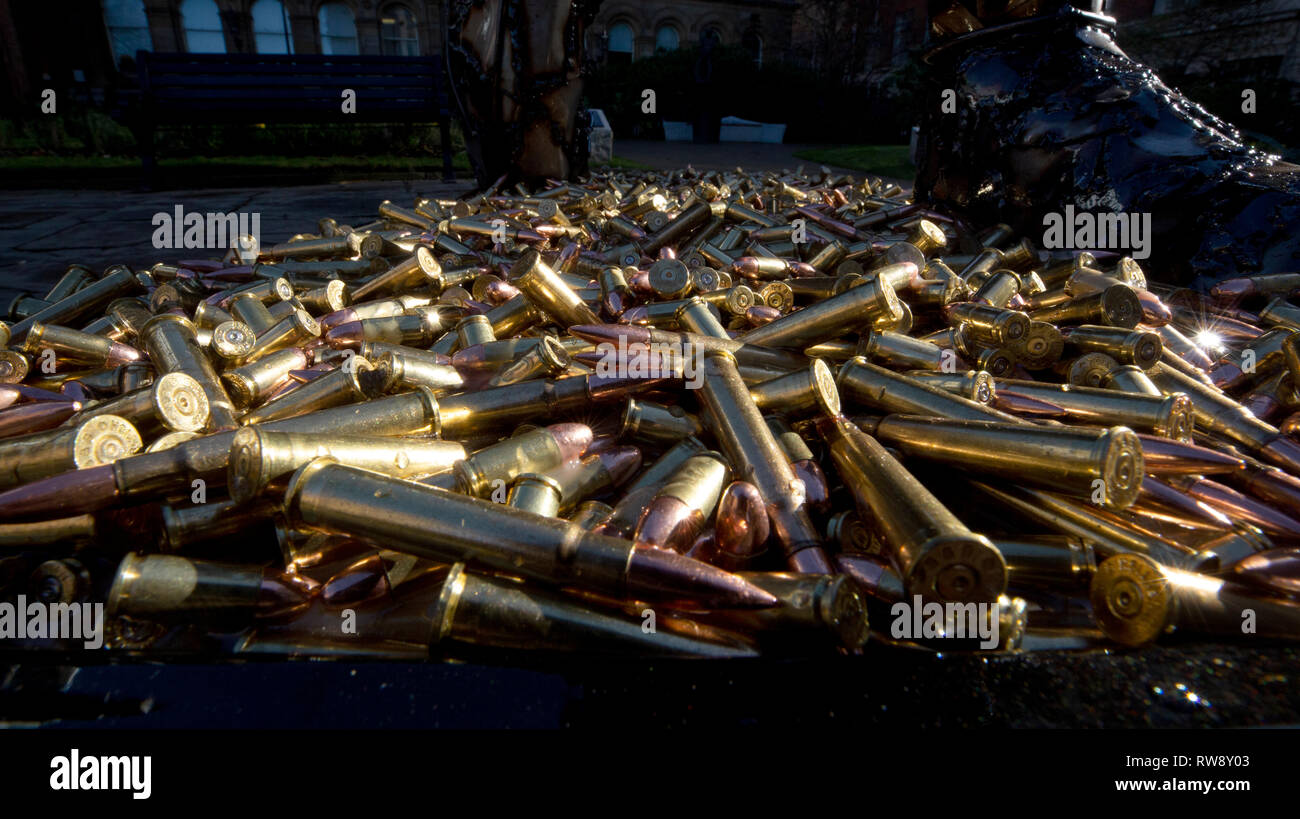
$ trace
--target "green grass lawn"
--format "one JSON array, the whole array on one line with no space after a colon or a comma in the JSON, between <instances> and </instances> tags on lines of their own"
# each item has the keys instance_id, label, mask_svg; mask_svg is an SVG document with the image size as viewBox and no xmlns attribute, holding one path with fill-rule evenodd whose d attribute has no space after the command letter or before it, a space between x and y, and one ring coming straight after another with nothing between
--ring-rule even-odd
<instances>
[{"instance_id":1,"label":"green grass lawn","mask_svg":"<svg viewBox=\"0 0 1300 819\"><path fill-rule=\"evenodd\" d=\"M606 167L623 170L649 170L653 167L637 161L624 158L615 155L609 164L598 166L593 164L592 168L601 167Z\"/></svg>"},{"instance_id":2,"label":"green grass lawn","mask_svg":"<svg viewBox=\"0 0 1300 819\"><path fill-rule=\"evenodd\" d=\"M848 146L833 146L809 149L795 153L796 158L868 172L875 175L899 179L910 180L915 177L915 169L908 160L908 145L850 145Z\"/></svg>"}]
</instances>

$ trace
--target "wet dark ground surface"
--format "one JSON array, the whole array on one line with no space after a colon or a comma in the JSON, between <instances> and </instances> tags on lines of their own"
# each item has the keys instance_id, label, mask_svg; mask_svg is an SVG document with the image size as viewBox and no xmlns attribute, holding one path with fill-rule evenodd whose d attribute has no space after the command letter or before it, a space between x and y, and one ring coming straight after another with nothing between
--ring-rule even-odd
<instances>
[{"instance_id":1,"label":"wet dark ground surface","mask_svg":"<svg viewBox=\"0 0 1300 819\"><path fill-rule=\"evenodd\" d=\"M467 180L451 183L427 180L389 182L369 181L287 187L227 188L141 192L102 190L64 191L0 191L0 313L7 312L10 301L21 292L46 293L70 263L82 263L98 273L113 264L127 264L139 270L159 261L173 263L187 259L203 259L222 255L209 250L158 249L153 246L155 213L173 214L177 205L185 212L259 214L262 243L268 245L284 241L299 232L314 232L317 220L328 215L342 223L360 225L377 218L377 207L385 198L408 207L419 197L453 198L467 194L473 184Z\"/></svg>"},{"instance_id":2,"label":"wet dark ground surface","mask_svg":"<svg viewBox=\"0 0 1300 819\"><path fill-rule=\"evenodd\" d=\"M814 660L713 662L605 661L567 657L519 664L256 661L214 664L125 662L99 665L62 665L56 655L0 658L0 726L88 728L611 728L866 725L884 728L1097 728L1300 727L1300 651L1293 647L1202 644L1150 648L1140 651L1038 651L1005 656L939 655L877 646L862 656Z\"/></svg>"}]
</instances>

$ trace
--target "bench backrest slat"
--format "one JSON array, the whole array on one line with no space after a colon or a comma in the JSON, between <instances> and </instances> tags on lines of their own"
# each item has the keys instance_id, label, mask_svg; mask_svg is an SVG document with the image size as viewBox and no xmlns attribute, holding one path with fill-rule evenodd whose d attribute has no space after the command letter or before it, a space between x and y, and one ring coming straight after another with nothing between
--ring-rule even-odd
<instances>
[{"instance_id":1,"label":"bench backrest slat","mask_svg":"<svg viewBox=\"0 0 1300 819\"><path fill-rule=\"evenodd\" d=\"M142 105L150 117L165 121L171 115L183 114L186 121L223 122L307 121L339 118L343 89L355 90L357 101L356 113L347 116L355 121L411 120L422 114L434 121L449 116L441 62L435 57L220 54L169 54L139 51Z\"/></svg>"}]
</instances>

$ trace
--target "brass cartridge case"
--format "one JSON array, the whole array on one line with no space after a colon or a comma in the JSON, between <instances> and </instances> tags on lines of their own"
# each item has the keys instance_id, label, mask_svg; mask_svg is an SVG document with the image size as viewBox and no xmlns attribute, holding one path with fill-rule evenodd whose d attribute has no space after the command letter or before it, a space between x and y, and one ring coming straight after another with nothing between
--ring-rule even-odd
<instances>
[{"instance_id":1,"label":"brass cartridge case","mask_svg":"<svg viewBox=\"0 0 1300 819\"><path fill-rule=\"evenodd\" d=\"M1035 310L1030 314L1033 319L1053 324L1093 324L1130 329L1134 329L1143 318L1142 304L1133 288L1123 284L1116 284L1101 291L1072 299L1057 306Z\"/></svg>"},{"instance_id":2,"label":"brass cartridge case","mask_svg":"<svg viewBox=\"0 0 1300 819\"><path fill-rule=\"evenodd\" d=\"M373 396L377 391L378 385L373 375L375 368L367 359L356 356L336 369L299 386L279 397L265 403L247 413L242 420L245 425L260 424L294 417L332 407L363 401Z\"/></svg>"},{"instance_id":3,"label":"brass cartridge case","mask_svg":"<svg viewBox=\"0 0 1300 819\"><path fill-rule=\"evenodd\" d=\"M234 404L242 410L247 410L257 405L276 388L289 381L289 372L307 367L307 357L301 348L291 347L270 353L252 362L225 372L221 377Z\"/></svg>"},{"instance_id":4,"label":"brass cartridge case","mask_svg":"<svg viewBox=\"0 0 1300 819\"><path fill-rule=\"evenodd\" d=\"M108 596L107 610L110 615L124 615L154 619L207 620L241 620L259 617L279 617L306 606L309 601L308 585L304 578L268 568L193 560L175 555L146 555L128 554L121 563Z\"/></svg>"},{"instance_id":5,"label":"brass cartridge case","mask_svg":"<svg viewBox=\"0 0 1300 819\"><path fill-rule=\"evenodd\" d=\"M588 532L565 520L540 516L511 507L349 467L321 458L297 471L284 501L290 524L379 539L413 555L441 561L467 559L487 567L547 584L579 587L621 598L644 599L696 599L705 604L770 606L775 599L731 575L674 553L636 548L631 542Z\"/></svg>"},{"instance_id":6,"label":"brass cartridge case","mask_svg":"<svg viewBox=\"0 0 1300 819\"><path fill-rule=\"evenodd\" d=\"M1074 418L1094 424L1122 425L1141 431L1189 442L1199 418L1188 395L1179 393L1156 396L1105 389L1054 384L1013 379L999 379L996 386L1000 393L1014 393L1044 400L1066 409Z\"/></svg>"},{"instance_id":7,"label":"brass cartridge case","mask_svg":"<svg viewBox=\"0 0 1300 819\"><path fill-rule=\"evenodd\" d=\"M633 540L640 545L685 552L708 521L712 518L723 490L730 480L731 469L718 453L705 453L687 459L660 488L640 519Z\"/></svg>"},{"instance_id":8,"label":"brass cartridge case","mask_svg":"<svg viewBox=\"0 0 1300 819\"><path fill-rule=\"evenodd\" d=\"M737 340L749 344L764 346L801 349L835 337L847 330L871 324L879 318L901 319L902 304L885 277L878 276L865 284L850 289L836 296L794 312L763 326L742 334Z\"/></svg>"},{"instance_id":9,"label":"brass cartridge case","mask_svg":"<svg viewBox=\"0 0 1300 819\"><path fill-rule=\"evenodd\" d=\"M934 416L956 420L989 420L1021 423L1019 418L982 404L967 400L933 385L889 370L857 357L841 365L836 381L842 397L850 403L860 404L883 412Z\"/></svg>"},{"instance_id":10,"label":"brass cartridge case","mask_svg":"<svg viewBox=\"0 0 1300 819\"><path fill-rule=\"evenodd\" d=\"M102 415L113 415L124 419L146 433L164 429L169 431L194 432L206 429L210 419L209 404L201 386L189 375L178 371L162 375L150 385L98 403L80 412L71 420L75 422Z\"/></svg>"},{"instance_id":11,"label":"brass cartridge case","mask_svg":"<svg viewBox=\"0 0 1300 819\"><path fill-rule=\"evenodd\" d=\"M86 420L73 428L62 428L0 440L0 488L12 487L71 470L82 469L108 464L138 451L142 444L138 431L127 421L114 415L100 415Z\"/></svg>"},{"instance_id":12,"label":"brass cartridge case","mask_svg":"<svg viewBox=\"0 0 1300 819\"><path fill-rule=\"evenodd\" d=\"M404 479L415 479L450 470L454 464L466 457L465 448L459 443L426 439L325 435L271 431L254 426L237 429L232 443L227 484L232 499L240 503L248 502L259 494L276 479L295 471L316 457L329 455L341 463Z\"/></svg>"},{"instance_id":13,"label":"brass cartridge case","mask_svg":"<svg viewBox=\"0 0 1300 819\"><path fill-rule=\"evenodd\" d=\"M567 327L574 324L599 324L599 318L567 283L546 264L535 250L529 249L523 254L511 269L510 280L534 306L562 326Z\"/></svg>"},{"instance_id":14,"label":"brass cartridge case","mask_svg":"<svg viewBox=\"0 0 1300 819\"><path fill-rule=\"evenodd\" d=\"M1085 325L1070 328L1064 334L1066 346L1083 353L1094 352L1104 353L1122 364L1135 365L1144 370L1150 369L1162 357L1163 347L1160 336L1156 333L1131 330L1120 328Z\"/></svg>"},{"instance_id":15,"label":"brass cartridge case","mask_svg":"<svg viewBox=\"0 0 1300 819\"><path fill-rule=\"evenodd\" d=\"M142 354L134 348L103 336L93 335L65 327L35 322L31 326L21 346L22 351L35 356L45 349L52 349L58 358L95 368L112 368L139 360Z\"/></svg>"},{"instance_id":16,"label":"brass cartridge case","mask_svg":"<svg viewBox=\"0 0 1300 819\"><path fill-rule=\"evenodd\" d=\"M376 363L380 381L390 390L423 386L440 393L462 389L465 381L459 370L451 365L439 363L431 356L415 349L398 351L393 348L386 350L378 356Z\"/></svg>"},{"instance_id":17,"label":"brass cartridge case","mask_svg":"<svg viewBox=\"0 0 1300 819\"><path fill-rule=\"evenodd\" d=\"M233 319L241 322L250 328L256 336L260 336L275 326L278 320L259 296L254 293L245 293L232 298L228 306L229 312Z\"/></svg>"},{"instance_id":18,"label":"brass cartridge case","mask_svg":"<svg viewBox=\"0 0 1300 819\"><path fill-rule=\"evenodd\" d=\"M482 497L489 495L496 480L508 484L522 473L543 472L582 455L592 440L591 428L582 424L557 424L517 435L479 450L458 462L452 467L460 490L467 495Z\"/></svg>"},{"instance_id":19,"label":"brass cartridge case","mask_svg":"<svg viewBox=\"0 0 1300 819\"><path fill-rule=\"evenodd\" d=\"M994 545L985 537L969 530L876 440L842 417L818 421L818 429L829 446L831 457L864 516L870 519L903 577L907 591L929 600L994 603L1007 587L1007 565Z\"/></svg>"},{"instance_id":20,"label":"brass cartridge case","mask_svg":"<svg viewBox=\"0 0 1300 819\"><path fill-rule=\"evenodd\" d=\"M656 629L649 631L643 628L643 619L635 613L594 606L578 598L561 595L503 579L469 573L460 562L451 567L435 604L431 608L430 643L436 647L451 642L510 649L597 653L601 655L667 656L724 658L756 656L758 649L724 632L706 630L690 621L683 621L680 629L674 629L672 617L656 618Z\"/></svg>"},{"instance_id":21,"label":"brass cartridge case","mask_svg":"<svg viewBox=\"0 0 1300 819\"><path fill-rule=\"evenodd\" d=\"M1082 427L1011 424L988 421L958 421L906 415L891 415L876 419L864 419L859 422L862 431L899 450L905 456L934 461L1022 483L1029 483L1092 499L1100 495L1102 504L1113 509L1126 509L1136 500L1145 472L1140 439L1129 428L1119 426L1102 429Z\"/></svg>"},{"instance_id":22,"label":"brass cartridge case","mask_svg":"<svg viewBox=\"0 0 1300 819\"><path fill-rule=\"evenodd\" d=\"M116 266L112 271L97 281L72 293L65 298L38 311L11 325L10 330L13 342L21 342L34 323L55 324L66 326L72 325L112 299L138 291L141 287L133 272L123 266Z\"/></svg>"},{"instance_id":23,"label":"brass cartridge case","mask_svg":"<svg viewBox=\"0 0 1300 819\"><path fill-rule=\"evenodd\" d=\"M546 475L537 473L522 473L511 482L505 505L545 517L558 517L564 489L557 480Z\"/></svg>"},{"instance_id":24,"label":"brass cartridge case","mask_svg":"<svg viewBox=\"0 0 1300 819\"><path fill-rule=\"evenodd\" d=\"M823 360L814 358L810 366L752 386L749 391L755 405L761 411L780 411L792 414L799 414L807 410L834 416L840 413L840 401L834 375Z\"/></svg>"},{"instance_id":25,"label":"brass cartridge case","mask_svg":"<svg viewBox=\"0 0 1300 819\"><path fill-rule=\"evenodd\" d=\"M669 447L686 437L699 435L703 429L699 418L678 405L669 406L653 402L629 398L622 419L620 437L656 446Z\"/></svg>"},{"instance_id":26,"label":"brass cartridge case","mask_svg":"<svg viewBox=\"0 0 1300 819\"><path fill-rule=\"evenodd\" d=\"M705 354L705 379L701 394L702 402L708 411L705 421L717 438L738 478L755 485L768 505L773 530L784 551L788 566L791 570L827 573L830 565L822 549L819 535L807 516L805 489L762 417L737 370L735 357L726 351L716 350Z\"/></svg>"},{"instance_id":27,"label":"brass cartridge case","mask_svg":"<svg viewBox=\"0 0 1300 819\"><path fill-rule=\"evenodd\" d=\"M151 360L159 373L183 372L199 383L208 399L211 427L216 430L232 428L237 425L236 413L232 402L210 361L198 346L194 326L188 319L172 314L163 314L150 319L141 330L142 340Z\"/></svg>"},{"instance_id":28,"label":"brass cartridge case","mask_svg":"<svg viewBox=\"0 0 1300 819\"><path fill-rule=\"evenodd\" d=\"M1109 638L1125 646L1142 646L1169 632L1179 631L1228 637L1266 637L1295 640L1300 631L1300 605L1257 594L1249 587L1164 566L1142 555L1118 555L1101 562L1092 583L1090 596L1098 622ZM1251 614L1252 629L1242 627L1247 611Z\"/></svg>"}]
</instances>

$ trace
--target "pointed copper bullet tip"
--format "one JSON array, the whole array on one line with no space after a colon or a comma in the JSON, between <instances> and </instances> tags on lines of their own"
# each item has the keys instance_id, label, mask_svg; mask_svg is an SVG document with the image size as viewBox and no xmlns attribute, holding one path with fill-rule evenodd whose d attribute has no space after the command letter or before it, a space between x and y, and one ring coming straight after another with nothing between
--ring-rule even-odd
<instances>
[{"instance_id":1,"label":"pointed copper bullet tip","mask_svg":"<svg viewBox=\"0 0 1300 819\"><path fill-rule=\"evenodd\" d=\"M759 491L753 484L743 481L735 481L726 487L719 501L714 536L718 549L732 555L748 557L761 552L770 534L770 520L765 503Z\"/></svg>"},{"instance_id":2,"label":"pointed copper bullet tip","mask_svg":"<svg viewBox=\"0 0 1300 819\"><path fill-rule=\"evenodd\" d=\"M830 493L829 484L821 467L813 460L804 459L792 463L792 468L805 487L805 502L807 506L815 511L826 511L830 504Z\"/></svg>"},{"instance_id":3,"label":"pointed copper bullet tip","mask_svg":"<svg viewBox=\"0 0 1300 819\"><path fill-rule=\"evenodd\" d=\"M475 370L484 366L487 362L487 350L483 344L477 344L457 351L449 359L450 364L461 370Z\"/></svg>"},{"instance_id":4,"label":"pointed copper bullet tip","mask_svg":"<svg viewBox=\"0 0 1300 819\"><path fill-rule=\"evenodd\" d=\"M669 549L684 552L698 527L701 515L682 500L667 496L661 496L653 499L645 509L637 526L633 541L640 547L658 549Z\"/></svg>"},{"instance_id":5,"label":"pointed copper bullet tip","mask_svg":"<svg viewBox=\"0 0 1300 819\"><path fill-rule=\"evenodd\" d=\"M584 456L596 455L613 449L619 446L616 435L600 435L593 438L592 442L585 451Z\"/></svg>"},{"instance_id":6,"label":"pointed copper bullet tip","mask_svg":"<svg viewBox=\"0 0 1300 819\"><path fill-rule=\"evenodd\" d=\"M60 392L55 392L28 385L18 384L5 384L2 388L16 392L20 402L65 402L73 399L70 395Z\"/></svg>"},{"instance_id":7,"label":"pointed copper bullet tip","mask_svg":"<svg viewBox=\"0 0 1300 819\"><path fill-rule=\"evenodd\" d=\"M1223 362L1213 366L1209 373L1210 378L1215 387L1221 390L1230 388L1245 378L1245 374L1241 368L1230 362Z\"/></svg>"},{"instance_id":8,"label":"pointed copper bullet tip","mask_svg":"<svg viewBox=\"0 0 1300 819\"><path fill-rule=\"evenodd\" d=\"M202 260L190 260L180 262L185 268L199 273L218 274L225 276L250 275L254 272L251 266L243 265L223 267L218 264L214 266L213 262Z\"/></svg>"},{"instance_id":9,"label":"pointed copper bullet tip","mask_svg":"<svg viewBox=\"0 0 1300 819\"><path fill-rule=\"evenodd\" d=\"M1143 450L1145 468L1149 472L1159 474L1208 474L1237 472L1246 468L1246 463L1242 459L1202 446L1184 443L1160 436L1138 433Z\"/></svg>"},{"instance_id":10,"label":"pointed copper bullet tip","mask_svg":"<svg viewBox=\"0 0 1300 819\"><path fill-rule=\"evenodd\" d=\"M647 328L616 324L591 324L589 325L573 325L568 329L571 334L587 342L597 344L607 342L617 344L621 338L626 343L648 343L651 334Z\"/></svg>"},{"instance_id":11,"label":"pointed copper bullet tip","mask_svg":"<svg viewBox=\"0 0 1300 819\"><path fill-rule=\"evenodd\" d=\"M707 557L716 553L718 548L714 530L710 529L699 534L686 552L686 556L699 560L706 560Z\"/></svg>"},{"instance_id":12,"label":"pointed copper bullet tip","mask_svg":"<svg viewBox=\"0 0 1300 819\"><path fill-rule=\"evenodd\" d=\"M328 314L318 319L318 323L323 332L341 324L352 322L359 320L357 312L351 308L346 308Z\"/></svg>"},{"instance_id":13,"label":"pointed copper bullet tip","mask_svg":"<svg viewBox=\"0 0 1300 819\"><path fill-rule=\"evenodd\" d=\"M613 291L604 295L602 299L602 306L608 316L616 318L620 317L630 306L628 301L621 292Z\"/></svg>"},{"instance_id":14,"label":"pointed copper bullet tip","mask_svg":"<svg viewBox=\"0 0 1300 819\"><path fill-rule=\"evenodd\" d=\"M70 400L78 403L83 406L95 399L93 393L80 382L74 380L65 382L60 389L60 395L64 396L65 400Z\"/></svg>"},{"instance_id":15,"label":"pointed copper bullet tip","mask_svg":"<svg viewBox=\"0 0 1300 819\"><path fill-rule=\"evenodd\" d=\"M626 309L620 316L620 320L630 325L636 325L649 321L649 316L648 309L644 306L635 306Z\"/></svg>"},{"instance_id":16,"label":"pointed copper bullet tip","mask_svg":"<svg viewBox=\"0 0 1300 819\"><path fill-rule=\"evenodd\" d=\"M621 445L604 449L597 453L601 460L603 465L611 477L611 484L615 486L622 485L640 469L642 462L642 453L636 446Z\"/></svg>"},{"instance_id":17,"label":"pointed copper bullet tip","mask_svg":"<svg viewBox=\"0 0 1300 819\"><path fill-rule=\"evenodd\" d=\"M671 551L637 547L632 550L626 574L627 594L634 599L686 599L711 608L766 608L776 605L779 601L774 595L740 577L713 566Z\"/></svg>"},{"instance_id":18,"label":"pointed copper bullet tip","mask_svg":"<svg viewBox=\"0 0 1300 819\"><path fill-rule=\"evenodd\" d=\"M364 340L364 328L360 321L352 321L335 325L328 329L323 336L329 346L336 349L348 348L360 345Z\"/></svg>"},{"instance_id":19,"label":"pointed copper bullet tip","mask_svg":"<svg viewBox=\"0 0 1300 819\"><path fill-rule=\"evenodd\" d=\"M872 593L879 589L881 584L881 579L886 577L894 570L885 561L878 557L869 555L851 554L840 554L835 557L835 564L840 572L849 576L862 590Z\"/></svg>"},{"instance_id":20,"label":"pointed copper bullet tip","mask_svg":"<svg viewBox=\"0 0 1300 819\"><path fill-rule=\"evenodd\" d=\"M119 342L113 342L110 346L108 355L104 365L105 369L112 368L141 360L143 356L140 350Z\"/></svg>"},{"instance_id":21,"label":"pointed copper bullet tip","mask_svg":"<svg viewBox=\"0 0 1300 819\"><path fill-rule=\"evenodd\" d=\"M257 618L262 619L278 619L299 611L308 605L320 584L302 575L288 573L278 569L268 568L263 571L257 604Z\"/></svg>"},{"instance_id":22,"label":"pointed copper bullet tip","mask_svg":"<svg viewBox=\"0 0 1300 819\"><path fill-rule=\"evenodd\" d=\"M1264 446L1260 453L1261 458L1293 474L1300 473L1300 443L1284 436L1278 436Z\"/></svg>"},{"instance_id":23,"label":"pointed copper bullet tip","mask_svg":"<svg viewBox=\"0 0 1300 819\"><path fill-rule=\"evenodd\" d=\"M572 359L576 362L594 369L605 357L605 354L597 351L587 351L577 353L572 355Z\"/></svg>"},{"instance_id":24,"label":"pointed copper bullet tip","mask_svg":"<svg viewBox=\"0 0 1300 819\"><path fill-rule=\"evenodd\" d=\"M0 413L0 439L39 432L57 427L78 411L82 406L76 401L54 402L30 403L9 408Z\"/></svg>"},{"instance_id":25,"label":"pointed copper bullet tip","mask_svg":"<svg viewBox=\"0 0 1300 819\"><path fill-rule=\"evenodd\" d=\"M118 496L113 464L106 464L101 466L73 470L26 484L0 493L0 520L10 521L51 519L101 511L114 505Z\"/></svg>"},{"instance_id":26,"label":"pointed copper bullet tip","mask_svg":"<svg viewBox=\"0 0 1300 819\"><path fill-rule=\"evenodd\" d=\"M544 242L551 236L563 233L563 229L558 226L547 226L543 225L536 230L521 228L517 229L516 236L516 241L537 242ZM545 236L541 231L545 231Z\"/></svg>"},{"instance_id":27,"label":"pointed copper bullet tip","mask_svg":"<svg viewBox=\"0 0 1300 819\"><path fill-rule=\"evenodd\" d=\"M810 277L818 275L817 269L805 262L789 261L787 267L790 274L795 277Z\"/></svg>"},{"instance_id":28,"label":"pointed copper bullet tip","mask_svg":"<svg viewBox=\"0 0 1300 819\"><path fill-rule=\"evenodd\" d=\"M1222 301L1234 301L1254 294L1256 288L1252 279L1243 277L1224 280L1211 287L1210 294L1216 299Z\"/></svg>"},{"instance_id":29,"label":"pointed copper bullet tip","mask_svg":"<svg viewBox=\"0 0 1300 819\"><path fill-rule=\"evenodd\" d=\"M768 324L782 316L781 312L776 308L764 305L755 305L746 309L744 316L746 320L751 326L758 327Z\"/></svg>"},{"instance_id":30,"label":"pointed copper bullet tip","mask_svg":"<svg viewBox=\"0 0 1300 819\"><path fill-rule=\"evenodd\" d=\"M1292 548L1275 548L1254 554L1244 558L1233 565L1230 572L1234 579L1254 586L1277 591L1293 597L1300 597L1300 549Z\"/></svg>"},{"instance_id":31,"label":"pointed copper bullet tip","mask_svg":"<svg viewBox=\"0 0 1300 819\"><path fill-rule=\"evenodd\" d=\"M1215 507L1230 517L1245 520L1258 526L1270 535L1283 537L1289 540L1300 539L1300 521L1227 486L1208 479L1198 479L1191 483L1186 490L1189 495Z\"/></svg>"},{"instance_id":32,"label":"pointed copper bullet tip","mask_svg":"<svg viewBox=\"0 0 1300 819\"><path fill-rule=\"evenodd\" d=\"M1173 313L1157 295L1146 290L1142 290L1138 292L1143 312L1143 321L1150 326L1157 327L1169 324L1173 319Z\"/></svg>"},{"instance_id":33,"label":"pointed copper bullet tip","mask_svg":"<svg viewBox=\"0 0 1300 819\"><path fill-rule=\"evenodd\" d=\"M568 461L581 457L593 440L594 435L592 430L588 425L579 423L561 423L547 426L562 454L561 461Z\"/></svg>"},{"instance_id":34,"label":"pointed copper bullet tip","mask_svg":"<svg viewBox=\"0 0 1300 819\"><path fill-rule=\"evenodd\" d=\"M520 291L513 285L503 280L498 280L490 283L485 289L484 296L484 300L493 305L500 305L519 295Z\"/></svg>"},{"instance_id":35,"label":"pointed copper bullet tip","mask_svg":"<svg viewBox=\"0 0 1300 819\"><path fill-rule=\"evenodd\" d=\"M993 397L993 406L997 409L1020 415L1029 415L1047 417L1062 417L1068 415L1067 411L1059 405L1034 397L999 388Z\"/></svg>"},{"instance_id":36,"label":"pointed copper bullet tip","mask_svg":"<svg viewBox=\"0 0 1300 819\"><path fill-rule=\"evenodd\" d=\"M1142 507L1167 510L1191 520L1207 521L1225 527L1231 527L1231 521L1225 514L1209 504L1199 500L1154 477L1145 476L1141 484L1140 497L1138 503Z\"/></svg>"},{"instance_id":37,"label":"pointed copper bullet tip","mask_svg":"<svg viewBox=\"0 0 1300 819\"><path fill-rule=\"evenodd\" d=\"M336 608L360 605L386 597L392 591L383 559L379 554L375 553L362 558L334 575L321 586L319 596L322 603L327 607Z\"/></svg>"}]
</instances>

